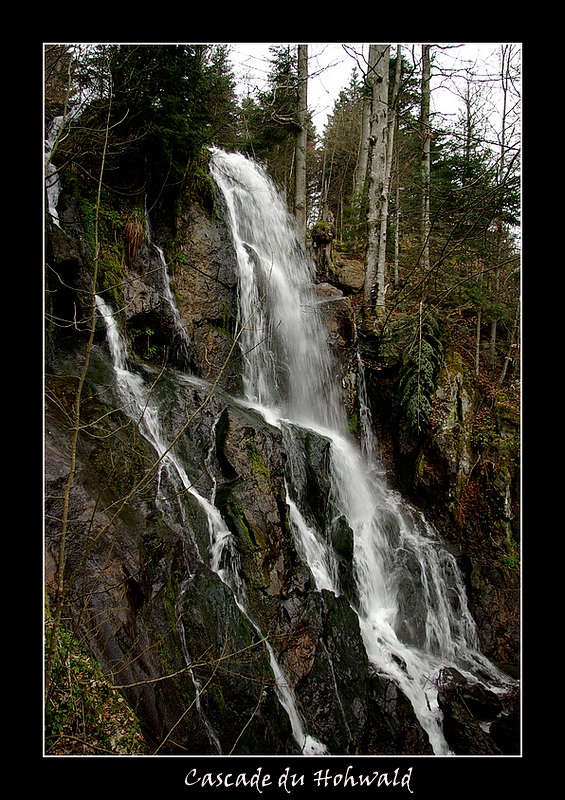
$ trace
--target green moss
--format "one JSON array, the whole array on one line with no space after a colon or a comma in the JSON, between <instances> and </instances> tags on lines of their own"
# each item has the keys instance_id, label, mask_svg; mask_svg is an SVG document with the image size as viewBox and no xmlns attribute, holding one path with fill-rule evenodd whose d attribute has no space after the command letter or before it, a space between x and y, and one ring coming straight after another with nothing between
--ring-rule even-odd
<instances>
[{"instance_id":1,"label":"green moss","mask_svg":"<svg viewBox=\"0 0 565 800\"><path fill-rule=\"evenodd\" d=\"M443 354L443 366L452 374L460 373L465 374L466 368L465 364L461 355L458 351L451 349L446 349Z\"/></svg>"},{"instance_id":2,"label":"green moss","mask_svg":"<svg viewBox=\"0 0 565 800\"><path fill-rule=\"evenodd\" d=\"M189 174L186 183L186 199L194 199L198 200L206 211L212 212L215 205L216 196L215 185L211 177L204 167L196 166Z\"/></svg>"},{"instance_id":3,"label":"green moss","mask_svg":"<svg viewBox=\"0 0 565 800\"><path fill-rule=\"evenodd\" d=\"M248 548L257 549L258 545L252 530L247 521L243 507L237 499L233 497L229 486L225 484L219 488L216 497L216 504L231 531L241 540L243 540L244 549Z\"/></svg>"},{"instance_id":4,"label":"green moss","mask_svg":"<svg viewBox=\"0 0 565 800\"><path fill-rule=\"evenodd\" d=\"M513 539L508 537L505 541L505 552L502 554L500 559L503 565L515 572L519 572L520 568L520 551L519 544Z\"/></svg>"},{"instance_id":5,"label":"green moss","mask_svg":"<svg viewBox=\"0 0 565 800\"><path fill-rule=\"evenodd\" d=\"M270 485L271 481L271 474L264 460L258 451L253 440L251 439L246 442L246 448L250 456L251 465L253 474L263 477Z\"/></svg>"},{"instance_id":6,"label":"green moss","mask_svg":"<svg viewBox=\"0 0 565 800\"><path fill-rule=\"evenodd\" d=\"M112 410L99 401L97 396L89 383L85 383L82 390L80 410L81 426L79 443L87 445L88 459L97 481L108 498L118 499L127 495L130 490L145 474L149 465L144 439L135 425L120 410ZM46 377L46 395L49 411L63 426L68 427L73 417L76 397L77 379L72 376L51 376ZM123 518L129 517L132 512L126 507L122 510Z\"/></svg>"},{"instance_id":7,"label":"green moss","mask_svg":"<svg viewBox=\"0 0 565 800\"><path fill-rule=\"evenodd\" d=\"M99 207L98 198L92 184L80 181L74 177L66 182L66 189L71 192L75 199L84 239L82 248L85 265L94 268L94 259L98 253L98 280L97 291L103 290L108 300L117 308L123 305L122 284L125 260L134 256L145 237L145 211L139 204L105 192L101 196Z\"/></svg>"},{"instance_id":8,"label":"green moss","mask_svg":"<svg viewBox=\"0 0 565 800\"><path fill-rule=\"evenodd\" d=\"M99 284L104 292L105 296L113 308L121 308L123 304L123 263L120 257L120 253L115 251L110 250L105 252L100 261L99 266Z\"/></svg>"},{"instance_id":9,"label":"green moss","mask_svg":"<svg viewBox=\"0 0 565 800\"><path fill-rule=\"evenodd\" d=\"M313 241L318 242L330 242L335 234L335 226L331 223L326 221L320 220L311 228L311 236Z\"/></svg>"},{"instance_id":10,"label":"green moss","mask_svg":"<svg viewBox=\"0 0 565 800\"><path fill-rule=\"evenodd\" d=\"M507 424L518 426L520 422L519 406L513 404L509 396L504 392L498 392L495 398L494 408L500 420L509 423Z\"/></svg>"}]
</instances>

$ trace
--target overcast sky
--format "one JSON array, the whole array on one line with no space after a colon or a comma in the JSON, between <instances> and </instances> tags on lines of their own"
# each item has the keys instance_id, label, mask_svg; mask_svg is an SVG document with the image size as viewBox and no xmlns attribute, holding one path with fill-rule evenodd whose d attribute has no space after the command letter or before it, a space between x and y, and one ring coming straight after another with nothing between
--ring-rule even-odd
<instances>
[{"instance_id":1,"label":"overcast sky","mask_svg":"<svg viewBox=\"0 0 565 800\"><path fill-rule=\"evenodd\" d=\"M318 134L322 134L328 115L332 113L334 105L340 91L349 85L352 72L358 62L362 65L368 54L368 44L309 43L309 69L308 102ZM231 58L237 74L240 78L242 92L248 85L252 93L255 88L264 88L269 71L270 43L231 43ZM485 63L492 63L500 45L496 43L440 43L441 48L433 47L434 59L450 70L470 65L479 72L485 69ZM432 109L443 114L456 114L457 108L456 96L443 79L441 86L432 66ZM402 44L406 58L419 60L421 53L421 44ZM391 50L397 49L395 43Z\"/></svg>"}]
</instances>

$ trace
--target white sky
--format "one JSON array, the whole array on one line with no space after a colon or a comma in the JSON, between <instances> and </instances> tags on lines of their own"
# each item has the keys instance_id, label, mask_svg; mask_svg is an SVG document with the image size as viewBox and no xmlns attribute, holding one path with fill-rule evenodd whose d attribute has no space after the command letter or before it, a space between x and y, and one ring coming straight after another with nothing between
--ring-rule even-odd
<instances>
[{"instance_id":1,"label":"white sky","mask_svg":"<svg viewBox=\"0 0 565 800\"><path fill-rule=\"evenodd\" d=\"M309 43L309 69L308 102L318 134L322 134L328 115L332 113L334 105L340 91L348 86L352 72L356 65L356 59L366 59L369 44L313 43ZM231 59L237 75L241 76L243 92L248 85L251 90L264 87L269 71L269 43L231 43ZM438 47L432 47L433 58L449 69L473 64L478 72L487 60L492 64L500 45L496 43L439 43ZM432 107L438 113L455 114L457 109L456 97L448 86L440 86L439 77L434 77L434 65L432 62ZM419 60L421 56L421 44L401 44L406 58Z\"/></svg>"}]
</instances>

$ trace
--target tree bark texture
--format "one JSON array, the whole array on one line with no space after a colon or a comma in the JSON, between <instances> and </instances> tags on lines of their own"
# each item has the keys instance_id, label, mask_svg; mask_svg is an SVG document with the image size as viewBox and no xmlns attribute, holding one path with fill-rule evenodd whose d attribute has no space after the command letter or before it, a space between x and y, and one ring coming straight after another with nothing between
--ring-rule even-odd
<instances>
[{"instance_id":1,"label":"tree bark texture","mask_svg":"<svg viewBox=\"0 0 565 800\"><path fill-rule=\"evenodd\" d=\"M380 219L380 236L377 267L377 277L376 281L378 289L377 298L377 308L383 308L385 304L386 290L386 260L388 217L388 207L392 168L392 162L394 143L394 137L396 121L396 108L398 95L400 87L401 71L400 46L398 46L394 85L388 115L387 147L384 182L383 186Z\"/></svg>"},{"instance_id":2,"label":"tree bark texture","mask_svg":"<svg viewBox=\"0 0 565 800\"><path fill-rule=\"evenodd\" d=\"M374 306L384 304L384 280L382 275L377 276L381 243L381 221L384 208L387 166L388 118L388 97L390 45L370 45L374 50L374 73L370 144L371 144L367 219L368 236L364 293L364 310L366 316Z\"/></svg>"},{"instance_id":3,"label":"tree bark texture","mask_svg":"<svg viewBox=\"0 0 565 800\"><path fill-rule=\"evenodd\" d=\"M429 117L430 113L430 77L431 73L430 54L431 45L426 44L422 46L422 78L421 101L421 120L420 124L422 141L421 156L421 180L422 184L421 207L421 265L424 271L430 270L430 250L429 246L430 226L430 185L431 163L431 130Z\"/></svg>"},{"instance_id":4,"label":"tree bark texture","mask_svg":"<svg viewBox=\"0 0 565 800\"><path fill-rule=\"evenodd\" d=\"M367 72L364 78L364 94L365 98L363 104L359 150L354 179L354 196L361 195L367 175L368 163L371 117L374 70L374 63L375 51L373 47L370 47L367 69Z\"/></svg>"},{"instance_id":5,"label":"tree bark texture","mask_svg":"<svg viewBox=\"0 0 565 800\"><path fill-rule=\"evenodd\" d=\"M307 138L307 94L308 72L308 45L298 45L298 117L300 129L297 136L296 147L295 199L295 213L300 239L304 245L306 236L306 160Z\"/></svg>"}]
</instances>

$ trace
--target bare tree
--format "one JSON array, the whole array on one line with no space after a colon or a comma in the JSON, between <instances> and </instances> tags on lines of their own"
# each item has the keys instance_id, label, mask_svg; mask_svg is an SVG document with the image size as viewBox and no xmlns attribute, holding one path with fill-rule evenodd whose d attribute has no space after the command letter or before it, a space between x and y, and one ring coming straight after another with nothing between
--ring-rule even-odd
<instances>
[{"instance_id":1,"label":"bare tree","mask_svg":"<svg viewBox=\"0 0 565 800\"><path fill-rule=\"evenodd\" d=\"M385 270L386 262L388 215L388 209L394 146L394 139L397 120L397 102L400 88L401 66L400 45L397 46L397 55L395 77L388 117L387 147L385 173L382 197L382 203L380 219L380 238L377 269L377 284L378 288L377 307L384 306L386 291L386 274Z\"/></svg>"},{"instance_id":2,"label":"bare tree","mask_svg":"<svg viewBox=\"0 0 565 800\"><path fill-rule=\"evenodd\" d=\"M369 59L363 81L364 93L364 98L362 110L361 129L358 158L354 178L354 183L353 192L354 196L359 196L362 192L367 175L369 148L371 115L374 69L375 64L371 62L375 55L375 50L372 46L369 51Z\"/></svg>"},{"instance_id":3,"label":"bare tree","mask_svg":"<svg viewBox=\"0 0 565 800\"><path fill-rule=\"evenodd\" d=\"M422 50L421 115L420 120L421 150L421 232L420 236L421 254L421 266L425 272L430 268L430 250L429 246L430 228L430 187L431 165L431 137L430 114L430 81L431 73L430 54L431 46L423 43Z\"/></svg>"},{"instance_id":4,"label":"bare tree","mask_svg":"<svg viewBox=\"0 0 565 800\"><path fill-rule=\"evenodd\" d=\"M305 243L307 210L306 205L306 160L307 138L307 107L308 97L307 93L308 75L308 44L298 45L298 115L299 129L297 134L295 164L296 162L295 185L295 194L294 211L301 241Z\"/></svg>"},{"instance_id":5,"label":"bare tree","mask_svg":"<svg viewBox=\"0 0 565 800\"><path fill-rule=\"evenodd\" d=\"M368 240L366 256L366 267L363 304L366 318L374 302L379 306L384 306L384 274L378 274L379 256L381 244L381 221L385 208L384 204L386 187L388 129L388 99L390 44L372 45L373 51L369 61L374 61L374 76L372 101L370 142L371 146L367 219L368 227Z\"/></svg>"},{"instance_id":6,"label":"bare tree","mask_svg":"<svg viewBox=\"0 0 565 800\"><path fill-rule=\"evenodd\" d=\"M513 67L512 63L514 55L513 45L505 44L500 47L500 62L499 87L501 94L501 107L500 111L501 125L499 140L499 158L497 174L497 186L502 186L507 178L509 154L508 128L512 102L513 82ZM502 212L496 221L496 251L497 267L493 276L493 292L498 295L500 287L500 261L504 258L502 254L505 236L505 227L503 223ZM497 332L497 320L495 317L491 322L490 341L489 370L492 376L495 370L496 360ZM503 370L506 372L507 359L505 359Z\"/></svg>"}]
</instances>

